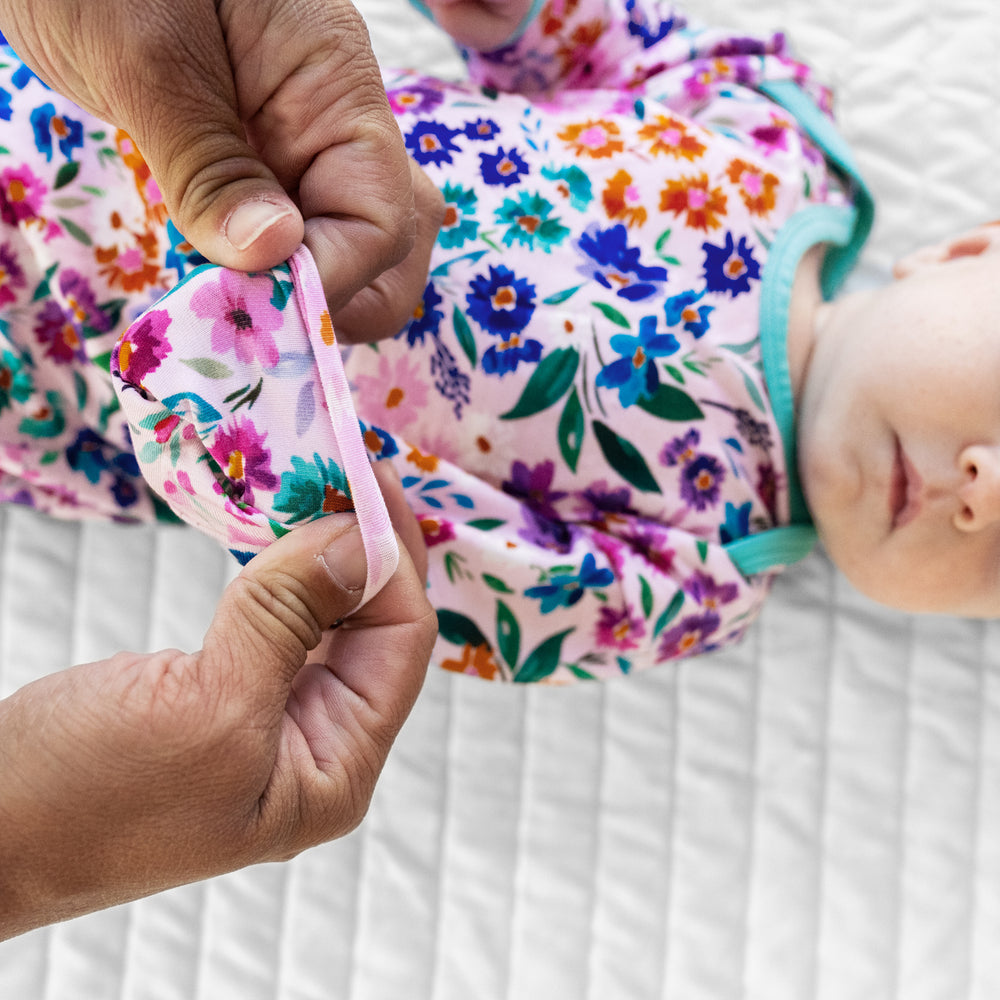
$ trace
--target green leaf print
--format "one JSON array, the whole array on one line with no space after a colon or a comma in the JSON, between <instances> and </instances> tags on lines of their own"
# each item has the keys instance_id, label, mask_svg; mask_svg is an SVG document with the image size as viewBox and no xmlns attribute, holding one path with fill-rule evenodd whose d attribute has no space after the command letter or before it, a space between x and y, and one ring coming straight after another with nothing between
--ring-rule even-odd
<instances>
[{"instance_id":1,"label":"green leaf print","mask_svg":"<svg viewBox=\"0 0 1000 1000\"><path fill-rule=\"evenodd\" d=\"M482 531L490 531L507 523L502 519L477 519L467 522L467 526Z\"/></svg>"},{"instance_id":2,"label":"green leaf print","mask_svg":"<svg viewBox=\"0 0 1000 1000\"><path fill-rule=\"evenodd\" d=\"M685 422L704 419L704 413L695 401L686 392L675 386L661 384L652 398L640 398L637 403L639 407L652 415L664 420Z\"/></svg>"},{"instance_id":3,"label":"green leaf print","mask_svg":"<svg viewBox=\"0 0 1000 1000\"><path fill-rule=\"evenodd\" d=\"M477 364L477 351L474 337L468 322L459 307L455 306L453 313L453 326L459 343L474 368Z\"/></svg>"},{"instance_id":4,"label":"green leaf print","mask_svg":"<svg viewBox=\"0 0 1000 1000\"><path fill-rule=\"evenodd\" d=\"M547 638L528 656L520 668L515 672L513 680L518 683L531 683L539 681L551 675L559 665L563 640L574 630L572 628Z\"/></svg>"},{"instance_id":5,"label":"green leaf print","mask_svg":"<svg viewBox=\"0 0 1000 1000\"><path fill-rule=\"evenodd\" d=\"M461 646L470 645L476 648L485 645L489 646L487 639L472 620L458 612L440 608L437 613L439 632L440 636L450 643Z\"/></svg>"},{"instance_id":6,"label":"green leaf print","mask_svg":"<svg viewBox=\"0 0 1000 1000\"><path fill-rule=\"evenodd\" d=\"M675 619L684 603L685 598L683 590L678 590L675 594L670 603L658 619L654 627L653 634L654 638L658 637L668 624Z\"/></svg>"},{"instance_id":7,"label":"green leaf print","mask_svg":"<svg viewBox=\"0 0 1000 1000\"><path fill-rule=\"evenodd\" d=\"M576 388L574 387L567 401L558 425L558 442L562 456L568 467L575 473L582 447L585 425L583 411Z\"/></svg>"},{"instance_id":8,"label":"green leaf print","mask_svg":"<svg viewBox=\"0 0 1000 1000\"><path fill-rule=\"evenodd\" d=\"M559 305L571 298L584 285L577 285L554 294L544 299L542 304L549 305Z\"/></svg>"},{"instance_id":9,"label":"green leaf print","mask_svg":"<svg viewBox=\"0 0 1000 1000\"><path fill-rule=\"evenodd\" d=\"M207 379L218 380L230 378L233 373L227 365L215 358L207 357L199 357L187 359L180 359L182 363Z\"/></svg>"},{"instance_id":10,"label":"green leaf print","mask_svg":"<svg viewBox=\"0 0 1000 1000\"><path fill-rule=\"evenodd\" d=\"M650 584L644 577L640 576L641 596L642 609L644 618L648 619L652 613L654 597Z\"/></svg>"},{"instance_id":11,"label":"green leaf print","mask_svg":"<svg viewBox=\"0 0 1000 1000\"><path fill-rule=\"evenodd\" d=\"M484 582L493 590L499 593L510 594L515 593L504 581L497 577L483 572L482 577Z\"/></svg>"},{"instance_id":12,"label":"green leaf print","mask_svg":"<svg viewBox=\"0 0 1000 1000\"><path fill-rule=\"evenodd\" d=\"M68 185L75 179L80 169L80 163L71 161L64 164L60 167L55 180L54 189L59 189Z\"/></svg>"},{"instance_id":13,"label":"green leaf print","mask_svg":"<svg viewBox=\"0 0 1000 1000\"><path fill-rule=\"evenodd\" d=\"M629 322L623 314L613 307L604 303L597 302L590 303L596 308L610 321L616 325L626 329L631 329Z\"/></svg>"},{"instance_id":14,"label":"green leaf print","mask_svg":"<svg viewBox=\"0 0 1000 1000\"><path fill-rule=\"evenodd\" d=\"M553 405L571 386L579 364L579 354L575 348L561 348L549 353L539 362L528 381L519 400L511 410L501 415L501 419L508 420L519 419L533 415Z\"/></svg>"},{"instance_id":15,"label":"green leaf print","mask_svg":"<svg viewBox=\"0 0 1000 1000\"><path fill-rule=\"evenodd\" d=\"M80 243L86 246L92 246L92 240L89 234L74 222L63 216L59 216L58 221L69 234Z\"/></svg>"},{"instance_id":16,"label":"green leaf print","mask_svg":"<svg viewBox=\"0 0 1000 1000\"><path fill-rule=\"evenodd\" d=\"M592 426L605 458L611 466L628 482L643 492L661 492L660 488L639 451L628 441L621 437L600 421L594 419Z\"/></svg>"},{"instance_id":17,"label":"green leaf print","mask_svg":"<svg viewBox=\"0 0 1000 1000\"><path fill-rule=\"evenodd\" d=\"M520 630L516 618L503 601L497 600L497 628L498 642L500 654L513 671L517 669L517 662L520 650Z\"/></svg>"}]
</instances>

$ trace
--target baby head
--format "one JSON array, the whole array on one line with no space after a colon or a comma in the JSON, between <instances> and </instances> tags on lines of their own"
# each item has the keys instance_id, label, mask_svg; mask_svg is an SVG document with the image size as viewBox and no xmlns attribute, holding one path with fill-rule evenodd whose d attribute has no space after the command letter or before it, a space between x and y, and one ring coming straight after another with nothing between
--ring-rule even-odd
<instances>
[{"instance_id":1,"label":"baby head","mask_svg":"<svg viewBox=\"0 0 1000 1000\"><path fill-rule=\"evenodd\" d=\"M879 290L856 292L813 310L809 348L799 371L792 370L798 416L798 463L807 502L827 552L852 583L873 599L904 610L982 617L1000 616L1000 225L994 223L917 252L898 263L894 281Z\"/></svg>"}]
</instances>

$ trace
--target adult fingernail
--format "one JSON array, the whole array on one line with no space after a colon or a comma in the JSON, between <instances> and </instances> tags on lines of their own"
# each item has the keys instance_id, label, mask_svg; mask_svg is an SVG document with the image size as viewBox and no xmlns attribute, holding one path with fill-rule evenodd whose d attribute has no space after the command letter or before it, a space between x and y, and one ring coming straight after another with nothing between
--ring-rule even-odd
<instances>
[{"instance_id":1,"label":"adult fingernail","mask_svg":"<svg viewBox=\"0 0 1000 1000\"><path fill-rule=\"evenodd\" d=\"M268 230L293 213L290 207L262 200L246 202L237 207L230 216L225 225L225 235L230 244L238 250L246 250Z\"/></svg>"},{"instance_id":2,"label":"adult fingernail","mask_svg":"<svg viewBox=\"0 0 1000 1000\"><path fill-rule=\"evenodd\" d=\"M340 534L323 552L321 557L333 579L348 592L359 592L363 590L367 579L367 562L360 528L356 524Z\"/></svg>"}]
</instances>

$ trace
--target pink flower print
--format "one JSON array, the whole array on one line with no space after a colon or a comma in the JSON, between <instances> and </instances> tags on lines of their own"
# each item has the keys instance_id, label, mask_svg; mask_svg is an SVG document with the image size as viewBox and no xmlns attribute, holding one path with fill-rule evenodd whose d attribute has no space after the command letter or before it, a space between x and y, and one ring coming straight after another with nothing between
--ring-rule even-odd
<instances>
[{"instance_id":1,"label":"pink flower print","mask_svg":"<svg viewBox=\"0 0 1000 1000\"><path fill-rule=\"evenodd\" d=\"M383 354L380 358L378 375L359 375L355 378L360 408L366 421L389 430L402 431L416 421L422 408L427 404L428 387L418 376L420 363L404 355L400 356L393 365Z\"/></svg>"},{"instance_id":2,"label":"pink flower print","mask_svg":"<svg viewBox=\"0 0 1000 1000\"><path fill-rule=\"evenodd\" d=\"M24 273L17 260L15 253L8 243L0 247L0 306L16 301L17 295L15 289L24 288L26 283Z\"/></svg>"},{"instance_id":3,"label":"pink flower print","mask_svg":"<svg viewBox=\"0 0 1000 1000\"><path fill-rule=\"evenodd\" d=\"M158 368L165 357L172 349L165 332L171 321L171 315L165 310L153 310L146 313L128 329L118 344L113 362L115 369L124 382L141 387L144 379Z\"/></svg>"},{"instance_id":4,"label":"pink flower print","mask_svg":"<svg viewBox=\"0 0 1000 1000\"><path fill-rule=\"evenodd\" d=\"M15 168L5 168L0 175L0 216L7 224L16 225L23 221L38 218L43 197L47 191L46 185L32 173L26 165Z\"/></svg>"},{"instance_id":5,"label":"pink flower print","mask_svg":"<svg viewBox=\"0 0 1000 1000\"><path fill-rule=\"evenodd\" d=\"M267 432L259 432L248 418L240 416L227 426L218 430L208 451L219 465L229 484L227 493L243 506L254 506L254 488L272 492L279 488L279 481L270 468L271 454L265 443Z\"/></svg>"},{"instance_id":6,"label":"pink flower print","mask_svg":"<svg viewBox=\"0 0 1000 1000\"><path fill-rule=\"evenodd\" d=\"M282 326L282 312L271 302L274 286L267 273L248 274L222 269L216 271L217 281L205 283L191 297L191 307L194 313L201 318L213 320L211 332L211 346L215 352L222 354L234 351L239 362L246 365L258 359L265 368L273 368L278 364L279 354L272 332Z\"/></svg>"},{"instance_id":7,"label":"pink flower print","mask_svg":"<svg viewBox=\"0 0 1000 1000\"><path fill-rule=\"evenodd\" d=\"M596 627L596 642L599 647L623 650L637 649L639 645L637 640L645 636L645 626L642 618L632 614L630 607L610 608L605 606L599 609L599 617Z\"/></svg>"}]
</instances>

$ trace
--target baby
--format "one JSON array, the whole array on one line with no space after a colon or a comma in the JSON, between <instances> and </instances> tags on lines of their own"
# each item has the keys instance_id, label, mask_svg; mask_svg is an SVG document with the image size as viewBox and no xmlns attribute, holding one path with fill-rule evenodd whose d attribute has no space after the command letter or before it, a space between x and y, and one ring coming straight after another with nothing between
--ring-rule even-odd
<instances>
[{"instance_id":1,"label":"baby","mask_svg":"<svg viewBox=\"0 0 1000 1000\"><path fill-rule=\"evenodd\" d=\"M828 116L829 97L777 36L757 39L694 26L676 9L640 0L487 3L432 0L427 12L467 50L470 83L451 85L406 74L387 76L387 92L410 152L444 196L445 213L423 298L398 338L352 348L345 365L369 454L397 466L430 550L430 593L441 623L435 661L450 670L521 681L610 677L739 639L759 611L775 572L809 552L817 531L836 564L873 598L908 610L1000 614L1000 445L993 379L1000 294L990 276L999 232L990 226L908 257L890 288L834 298L871 226L872 202ZM57 512L149 519L167 502L179 515L224 538L241 559L301 520L362 502L321 419L341 407L318 382L292 301L304 281L302 264L251 277L204 267L165 218L155 186L127 138L84 118L11 61L0 117L33 131L0 160L0 307L0 497Z\"/></svg>"}]
</instances>

